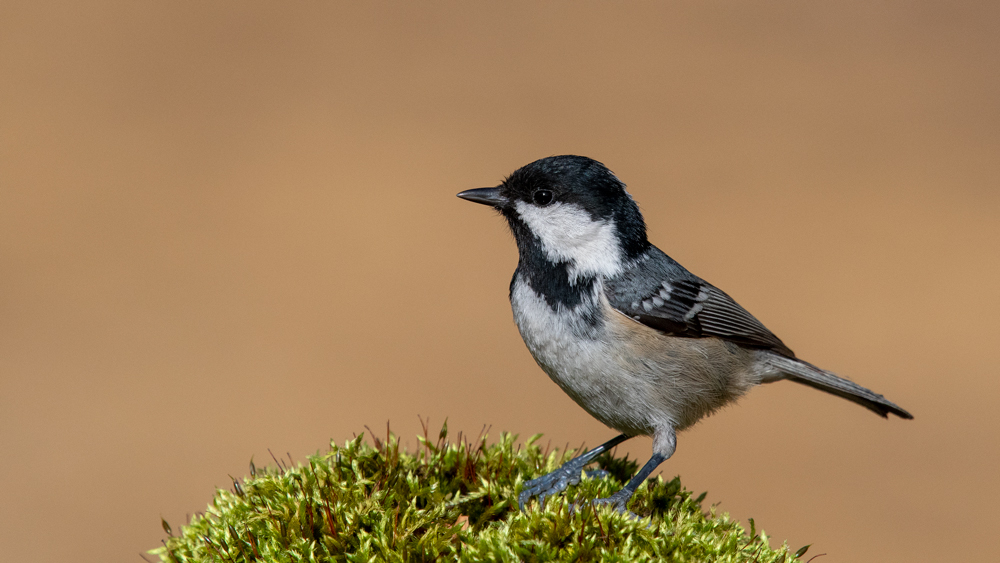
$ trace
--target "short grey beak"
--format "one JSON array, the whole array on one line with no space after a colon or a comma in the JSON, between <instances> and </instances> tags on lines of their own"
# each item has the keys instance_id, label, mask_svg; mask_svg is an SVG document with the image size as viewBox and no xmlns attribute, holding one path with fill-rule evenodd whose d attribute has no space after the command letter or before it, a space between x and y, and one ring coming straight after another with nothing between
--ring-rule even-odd
<instances>
[{"instance_id":1,"label":"short grey beak","mask_svg":"<svg viewBox=\"0 0 1000 563\"><path fill-rule=\"evenodd\" d=\"M472 189L461 192L457 196L466 200L498 208L507 202L505 197L501 196L499 188L484 188Z\"/></svg>"}]
</instances>

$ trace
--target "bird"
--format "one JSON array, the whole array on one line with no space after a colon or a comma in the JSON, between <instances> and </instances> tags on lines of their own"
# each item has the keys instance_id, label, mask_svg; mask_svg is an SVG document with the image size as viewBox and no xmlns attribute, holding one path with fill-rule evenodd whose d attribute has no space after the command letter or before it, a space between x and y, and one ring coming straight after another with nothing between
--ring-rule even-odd
<instances>
[{"instance_id":1,"label":"bird","mask_svg":"<svg viewBox=\"0 0 1000 563\"><path fill-rule=\"evenodd\" d=\"M633 516L627 505L640 485L676 450L676 434L763 383L789 380L852 401L887 419L889 414L908 420L914 416L883 396L803 360L728 294L695 275L648 241L644 217L623 182L601 162L582 156L564 155L539 159L514 171L497 186L463 191L457 197L494 208L507 222L518 248L518 263L508 288L513 318L527 349L544 372L587 413L620 434L567 462L553 472L524 482L517 500L521 509L534 497L540 503L580 481L584 468L599 456L634 436L652 437L652 455L624 487L608 497L590 501Z\"/></svg>"}]
</instances>

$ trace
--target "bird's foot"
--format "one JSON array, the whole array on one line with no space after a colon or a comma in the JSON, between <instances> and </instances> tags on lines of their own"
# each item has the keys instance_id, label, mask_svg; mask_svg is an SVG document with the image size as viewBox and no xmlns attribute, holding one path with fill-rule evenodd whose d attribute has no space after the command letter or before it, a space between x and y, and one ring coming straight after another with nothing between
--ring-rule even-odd
<instances>
[{"instance_id":1,"label":"bird's foot","mask_svg":"<svg viewBox=\"0 0 1000 563\"><path fill-rule=\"evenodd\" d=\"M526 503L533 497L537 497L540 505L544 505L546 498L565 490L568 486L578 484L581 479L581 472L586 465L593 461L578 457L563 464L559 469L535 479L527 481L522 485L522 491L518 497L519 508L523 511ZM589 478L602 478L607 476L609 472L599 469L582 472Z\"/></svg>"},{"instance_id":2,"label":"bird's foot","mask_svg":"<svg viewBox=\"0 0 1000 563\"><path fill-rule=\"evenodd\" d=\"M595 499L590 503L596 506L609 505L618 512L634 520L640 520L639 516L628 510L627 505L633 495L633 493L626 488L624 488L609 496L611 497Z\"/></svg>"}]
</instances>

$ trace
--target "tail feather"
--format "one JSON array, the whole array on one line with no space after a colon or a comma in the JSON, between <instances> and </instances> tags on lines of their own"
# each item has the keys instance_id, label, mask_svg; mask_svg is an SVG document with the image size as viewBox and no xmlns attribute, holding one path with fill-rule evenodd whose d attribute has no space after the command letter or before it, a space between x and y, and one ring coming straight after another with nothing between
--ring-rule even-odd
<instances>
[{"instance_id":1,"label":"tail feather","mask_svg":"<svg viewBox=\"0 0 1000 563\"><path fill-rule=\"evenodd\" d=\"M843 398L856 403L885 418L891 413L904 419L913 419L912 415L908 412L879 394L804 361L777 355L772 355L770 362L790 380Z\"/></svg>"}]
</instances>

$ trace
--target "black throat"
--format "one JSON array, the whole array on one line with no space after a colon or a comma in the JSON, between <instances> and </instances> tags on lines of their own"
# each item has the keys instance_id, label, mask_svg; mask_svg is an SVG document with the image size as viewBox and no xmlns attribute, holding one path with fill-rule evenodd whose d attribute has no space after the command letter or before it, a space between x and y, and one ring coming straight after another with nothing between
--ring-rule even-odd
<instances>
[{"instance_id":1,"label":"black throat","mask_svg":"<svg viewBox=\"0 0 1000 563\"><path fill-rule=\"evenodd\" d=\"M566 262L552 262L544 252L540 241L518 217L506 216L516 240L519 252L519 262L512 279L510 288L511 294L515 283L519 275L555 311L560 304L565 308L573 308L581 304L592 294L596 278L592 276L577 276L574 280L570 275L570 264Z\"/></svg>"}]
</instances>

